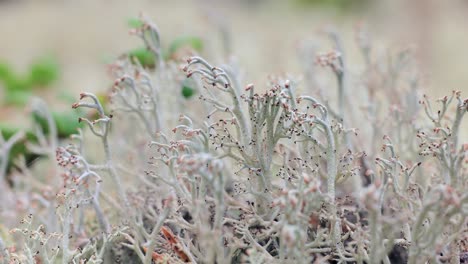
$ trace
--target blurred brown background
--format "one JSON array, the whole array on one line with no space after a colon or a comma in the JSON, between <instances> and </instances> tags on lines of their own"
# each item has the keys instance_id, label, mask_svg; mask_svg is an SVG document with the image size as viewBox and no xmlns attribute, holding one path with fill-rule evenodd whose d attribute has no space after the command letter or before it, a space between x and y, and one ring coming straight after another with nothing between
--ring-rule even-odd
<instances>
[{"instance_id":1,"label":"blurred brown background","mask_svg":"<svg viewBox=\"0 0 468 264\"><path fill-rule=\"evenodd\" d=\"M8 61L19 70L24 69L33 58L48 52L55 54L60 62L62 74L57 87L71 91L104 90L109 84L103 65L119 54L140 45L140 40L128 35L127 19L136 16L142 11L156 22L160 28L163 40L169 40L182 34L198 35L207 40L207 56L214 58L223 53L218 24L224 23L231 33L232 53L237 56L240 64L248 72L247 79L263 83L267 74L286 71L293 74L301 74L296 53L295 46L302 39L316 37L319 29L328 24L334 25L343 36L350 59L361 63L353 34L356 23L363 21L367 23L373 38L389 47L416 46L429 94L436 98L449 93L452 89L462 90L464 97L468 96L468 36L468 1L405 0L357 1L353 4L341 4L352 0L324 0L325 4L317 4L318 0L267 1L263 0L216 1L188 0L153 0L123 1L115 0L53 1L0 0L0 59ZM326 52L330 49L324 46Z\"/></svg>"}]
</instances>

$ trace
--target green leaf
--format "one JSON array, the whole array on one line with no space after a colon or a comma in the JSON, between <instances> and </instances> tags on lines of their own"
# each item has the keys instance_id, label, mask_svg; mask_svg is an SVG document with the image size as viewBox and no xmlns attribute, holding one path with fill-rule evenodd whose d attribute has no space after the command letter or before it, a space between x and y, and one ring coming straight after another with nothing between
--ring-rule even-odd
<instances>
[{"instance_id":1,"label":"green leaf","mask_svg":"<svg viewBox=\"0 0 468 264\"><path fill-rule=\"evenodd\" d=\"M139 48L132 50L128 52L128 56L133 59L136 59L143 66L148 68L152 68L156 66L155 65L156 59L154 54L150 51L143 47L144 48Z\"/></svg>"},{"instance_id":2,"label":"green leaf","mask_svg":"<svg viewBox=\"0 0 468 264\"><path fill-rule=\"evenodd\" d=\"M53 113L53 116L56 123L58 132L58 136L61 138L66 138L73 134L75 134L78 132L78 128L83 128L84 124L79 122L79 118L81 115L75 111L71 112L67 112Z\"/></svg>"},{"instance_id":3,"label":"green leaf","mask_svg":"<svg viewBox=\"0 0 468 264\"><path fill-rule=\"evenodd\" d=\"M171 56L179 50L180 48L189 46L190 47L194 49L195 51L200 52L203 50L203 42L201 38L194 36L181 36L172 41L170 45L169 46L169 56Z\"/></svg>"},{"instance_id":4,"label":"green leaf","mask_svg":"<svg viewBox=\"0 0 468 264\"><path fill-rule=\"evenodd\" d=\"M27 104L31 96L32 95L30 91L21 90L15 89L16 90L11 90L7 89L5 93L4 102L5 104L10 105L19 106L23 106Z\"/></svg>"},{"instance_id":5,"label":"green leaf","mask_svg":"<svg viewBox=\"0 0 468 264\"><path fill-rule=\"evenodd\" d=\"M24 139L20 141L13 145L10 151L8 156L7 173L10 172L14 165L14 160L21 156L25 156L26 164L31 164L35 159L39 157L39 155L33 153L28 150L25 143L28 142L33 143L37 143L37 138L35 134L27 130L25 134L26 135ZM20 131L22 130L20 129L4 123L0 123L0 132L5 140L7 140Z\"/></svg>"},{"instance_id":6,"label":"green leaf","mask_svg":"<svg viewBox=\"0 0 468 264\"><path fill-rule=\"evenodd\" d=\"M190 98L195 94L195 90L193 88L185 86L183 86L182 90L182 94L184 97L185 98Z\"/></svg>"},{"instance_id":7,"label":"green leaf","mask_svg":"<svg viewBox=\"0 0 468 264\"><path fill-rule=\"evenodd\" d=\"M139 28L143 26L144 22L142 21L138 18L129 18L127 21L128 26L131 28Z\"/></svg>"},{"instance_id":8,"label":"green leaf","mask_svg":"<svg viewBox=\"0 0 468 264\"><path fill-rule=\"evenodd\" d=\"M23 91L30 90L31 86L28 79L18 78L20 77L16 76L14 72L10 66L6 63L0 63L0 81L4 86L7 91L19 91L19 90Z\"/></svg>"},{"instance_id":9,"label":"green leaf","mask_svg":"<svg viewBox=\"0 0 468 264\"><path fill-rule=\"evenodd\" d=\"M28 79L24 79L16 78L13 77L5 81L5 85L7 90L12 91L22 91L26 92L30 91L32 86L31 85Z\"/></svg>"},{"instance_id":10,"label":"green leaf","mask_svg":"<svg viewBox=\"0 0 468 264\"><path fill-rule=\"evenodd\" d=\"M305 6L307 7L311 7L330 8L338 10L342 12L353 12L361 10L365 10L365 8L371 4L371 0L355 0L351 1L345 0L296 0L300 5L301 7Z\"/></svg>"},{"instance_id":11,"label":"green leaf","mask_svg":"<svg viewBox=\"0 0 468 264\"><path fill-rule=\"evenodd\" d=\"M55 58L50 56L40 58L34 62L30 67L30 71L29 80L31 85L45 87L49 86L58 79L59 75L59 66Z\"/></svg>"},{"instance_id":12,"label":"green leaf","mask_svg":"<svg viewBox=\"0 0 468 264\"><path fill-rule=\"evenodd\" d=\"M10 78L13 74L13 72L10 66L5 62L0 62L0 80L4 80Z\"/></svg>"},{"instance_id":13,"label":"green leaf","mask_svg":"<svg viewBox=\"0 0 468 264\"><path fill-rule=\"evenodd\" d=\"M194 84L192 79L185 79L182 84L182 86L181 93L184 98L188 99L192 97L196 92L197 91L193 88L194 86Z\"/></svg>"},{"instance_id":14,"label":"green leaf","mask_svg":"<svg viewBox=\"0 0 468 264\"><path fill-rule=\"evenodd\" d=\"M66 138L73 134L76 134L79 128L83 127L84 123L79 123L78 120L81 115L79 112L73 111L69 111L67 112L53 112L51 113L57 129L57 133L59 138ZM47 121L45 117L36 112L33 112L32 115L34 121L38 123L45 134L49 134L49 127Z\"/></svg>"}]
</instances>

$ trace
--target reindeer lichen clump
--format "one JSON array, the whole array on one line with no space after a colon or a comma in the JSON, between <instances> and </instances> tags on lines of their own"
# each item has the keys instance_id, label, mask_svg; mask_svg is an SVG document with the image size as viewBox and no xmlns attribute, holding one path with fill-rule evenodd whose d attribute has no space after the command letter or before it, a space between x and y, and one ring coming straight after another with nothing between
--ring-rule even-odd
<instances>
[{"instance_id":1,"label":"reindeer lichen clump","mask_svg":"<svg viewBox=\"0 0 468 264\"><path fill-rule=\"evenodd\" d=\"M39 210L25 221L27 227L13 230L27 241L21 250L15 252L0 240L4 260L29 262L98 263L120 260L129 263L191 262L196 263L341 263L454 262L463 261L467 253L466 234L468 203L467 143L463 142L460 126L468 105L459 91L439 100L443 108L435 112L427 96L417 105L417 82L413 71L403 71L403 65L411 64L406 50L385 63L373 60L371 45L359 38L367 67L359 78L364 88L352 95L367 99L349 104L352 79L338 34L330 33L336 51L317 56L316 65L306 64L306 71L321 72L315 66L331 69L337 80L337 112L310 73L303 83L291 77L271 77L265 90L244 82L231 66L214 66L199 56L189 57L179 72L176 61L163 59L159 32L154 24L143 18L133 33L140 37L156 59L154 71L146 69L135 61L123 58L111 65L110 70L115 80L111 93L111 114L94 93L82 93L74 108L90 109L96 113L80 118L90 132L73 136L71 145L57 148L56 156L63 185L54 189L59 195L43 197L44 203L57 203L55 214L43 217L47 210ZM183 74L192 80L200 99L181 99L173 91L185 83ZM8 141L2 141L3 154L19 138L20 134ZM87 144L92 135L101 141L100 147ZM89 155L88 147L103 149L101 155ZM53 233L46 228L51 220L60 225ZM451 117L452 101L456 101L455 116ZM309 84L317 93L307 91Z\"/></svg>"}]
</instances>

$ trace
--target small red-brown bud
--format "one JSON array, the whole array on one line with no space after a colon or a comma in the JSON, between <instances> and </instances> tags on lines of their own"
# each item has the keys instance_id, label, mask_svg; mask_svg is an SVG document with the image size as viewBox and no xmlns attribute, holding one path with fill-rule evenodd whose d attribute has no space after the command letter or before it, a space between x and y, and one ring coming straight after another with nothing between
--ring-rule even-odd
<instances>
[{"instance_id":1,"label":"small red-brown bud","mask_svg":"<svg viewBox=\"0 0 468 264\"><path fill-rule=\"evenodd\" d=\"M249 84L245 87L245 91L248 91L254 88L254 84L251 83Z\"/></svg>"}]
</instances>

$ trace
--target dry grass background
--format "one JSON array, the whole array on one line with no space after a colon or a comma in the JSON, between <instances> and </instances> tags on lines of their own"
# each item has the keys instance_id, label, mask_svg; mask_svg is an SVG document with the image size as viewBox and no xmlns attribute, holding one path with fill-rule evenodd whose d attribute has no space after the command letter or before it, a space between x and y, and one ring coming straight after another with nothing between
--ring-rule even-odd
<instances>
[{"instance_id":1,"label":"dry grass background","mask_svg":"<svg viewBox=\"0 0 468 264\"><path fill-rule=\"evenodd\" d=\"M192 34L201 36L206 40L207 56L214 58L220 54L221 47L218 28L208 16L216 13L229 25L232 35L233 52L248 75L248 79L261 84L268 74L287 71L293 74L301 74L294 45L300 40L309 37L315 37L318 29L327 24L333 24L344 36L348 53L352 60L360 61L352 32L357 21L366 21L378 42L391 47L404 47L413 42L419 49L419 55L429 94L436 98L449 93L452 89L462 90L464 95L468 97L468 36L465 31L468 26L468 1L404 0L375 1L373 7L358 14L343 14L327 10L300 7L293 1L247 1L145 0L128 1L118 0L50 1L2 0L0 4L0 59L9 61L19 70L26 68L31 59L47 52L51 52L57 55L63 70L62 77L56 88L69 90L74 93L85 90L97 91L106 89L109 83L105 71L104 63L118 54L140 45L138 39L128 36L126 20L142 11L154 20L160 28L163 37L166 41L182 34ZM2 119L14 112L3 109ZM467 141L468 133L461 137ZM323 46L325 51L332 46ZM468 132L466 123L464 131Z\"/></svg>"}]
</instances>

